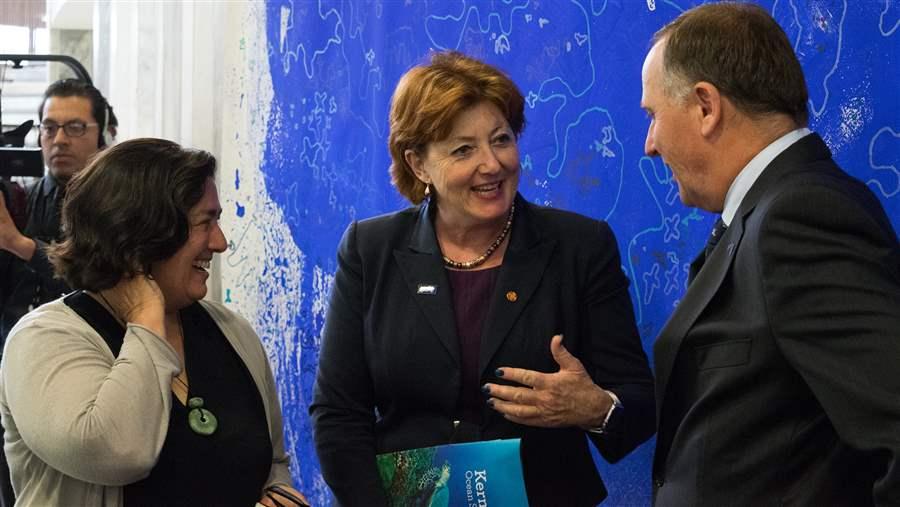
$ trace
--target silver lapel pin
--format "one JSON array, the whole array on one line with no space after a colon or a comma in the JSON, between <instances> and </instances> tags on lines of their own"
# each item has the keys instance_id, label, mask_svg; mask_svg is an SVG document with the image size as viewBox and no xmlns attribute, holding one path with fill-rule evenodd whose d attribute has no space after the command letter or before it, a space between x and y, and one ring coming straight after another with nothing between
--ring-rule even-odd
<instances>
[{"instance_id":1,"label":"silver lapel pin","mask_svg":"<svg viewBox=\"0 0 900 507\"><path fill-rule=\"evenodd\" d=\"M419 284L417 290L417 294L428 295L436 295L437 291L437 285L429 285Z\"/></svg>"}]
</instances>

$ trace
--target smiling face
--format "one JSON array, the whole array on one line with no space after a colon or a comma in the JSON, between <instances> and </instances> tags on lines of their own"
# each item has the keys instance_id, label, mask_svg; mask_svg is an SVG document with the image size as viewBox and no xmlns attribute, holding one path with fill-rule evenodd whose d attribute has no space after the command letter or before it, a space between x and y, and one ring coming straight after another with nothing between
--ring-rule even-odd
<instances>
[{"instance_id":1,"label":"smiling face","mask_svg":"<svg viewBox=\"0 0 900 507\"><path fill-rule=\"evenodd\" d=\"M98 151L99 130L92 113L90 98L79 96L50 96L45 102L42 117L42 122L50 122L60 125L75 121L90 125L82 136L76 137L71 137L66 134L63 128L58 129L55 136L51 138L41 133L41 145L43 157L46 165L53 176L63 182L85 167L90 157Z\"/></svg>"},{"instance_id":2,"label":"smiling face","mask_svg":"<svg viewBox=\"0 0 900 507\"><path fill-rule=\"evenodd\" d=\"M202 198L189 212L190 232L187 242L170 258L153 264L151 272L165 296L167 311L183 308L205 297L207 290L206 282L209 276L208 271L213 254L223 252L227 247L227 242L218 222L222 211L217 194L217 190L212 178L207 178Z\"/></svg>"},{"instance_id":3,"label":"smiling face","mask_svg":"<svg viewBox=\"0 0 900 507\"><path fill-rule=\"evenodd\" d=\"M665 164L669 166L678 185L680 198L685 205L705 207L710 189L711 179L699 149L701 145L699 117L696 113L696 105L692 103L690 95L683 100L670 96L665 89L663 58L665 41L661 41L651 49L645 60L642 72L642 92L641 106L647 113L651 121L646 137L645 152L648 156L660 156Z\"/></svg>"},{"instance_id":4,"label":"smiling face","mask_svg":"<svg viewBox=\"0 0 900 507\"><path fill-rule=\"evenodd\" d=\"M471 228L504 223L517 191L519 178L519 158L516 137L504 115L492 102L481 102L463 111L454 120L451 132L447 139L428 143L422 156L409 149L405 154L407 161L421 181L432 186L432 191L437 202L437 220L454 228Z\"/></svg>"}]
</instances>

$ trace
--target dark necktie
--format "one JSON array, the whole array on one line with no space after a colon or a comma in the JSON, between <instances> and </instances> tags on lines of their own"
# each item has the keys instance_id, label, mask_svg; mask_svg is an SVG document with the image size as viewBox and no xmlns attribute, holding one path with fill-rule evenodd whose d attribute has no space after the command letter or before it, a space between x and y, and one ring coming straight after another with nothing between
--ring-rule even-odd
<instances>
[{"instance_id":1,"label":"dark necktie","mask_svg":"<svg viewBox=\"0 0 900 507\"><path fill-rule=\"evenodd\" d=\"M691 284L702 268L710 256L724 234L727 228L720 216L715 223L703 251L702 255L698 255L691 264L688 276L688 284Z\"/></svg>"},{"instance_id":2,"label":"dark necktie","mask_svg":"<svg viewBox=\"0 0 900 507\"><path fill-rule=\"evenodd\" d=\"M704 249L705 258L709 258L721 238L724 234L728 226L724 222L720 216L715 223Z\"/></svg>"}]
</instances>

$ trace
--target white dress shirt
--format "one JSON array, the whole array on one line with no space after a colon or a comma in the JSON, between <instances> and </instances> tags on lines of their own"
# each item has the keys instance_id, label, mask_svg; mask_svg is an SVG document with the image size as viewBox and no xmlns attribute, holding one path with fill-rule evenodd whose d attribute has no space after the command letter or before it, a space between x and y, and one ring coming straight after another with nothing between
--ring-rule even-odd
<instances>
[{"instance_id":1,"label":"white dress shirt","mask_svg":"<svg viewBox=\"0 0 900 507\"><path fill-rule=\"evenodd\" d=\"M780 154L796 142L812 132L807 128L803 127L792 131L774 141L755 156L739 173L731 185L726 195L723 210L721 217L726 226L730 226L732 220L745 196L767 166Z\"/></svg>"}]
</instances>

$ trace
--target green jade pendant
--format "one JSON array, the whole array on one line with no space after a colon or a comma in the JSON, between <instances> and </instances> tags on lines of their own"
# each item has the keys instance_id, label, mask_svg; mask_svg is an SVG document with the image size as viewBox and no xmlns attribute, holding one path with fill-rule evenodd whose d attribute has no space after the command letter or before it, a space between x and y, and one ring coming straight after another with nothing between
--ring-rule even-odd
<instances>
[{"instance_id":1,"label":"green jade pendant","mask_svg":"<svg viewBox=\"0 0 900 507\"><path fill-rule=\"evenodd\" d=\"M203 408L204 402L203 398L199 397L193 397L188 400L188 406L190 409L188 416L188 420L191 430L198 434L206 436L212 435L217 430L217 419L209 410Z\"/></svg>"}]
</instances>

